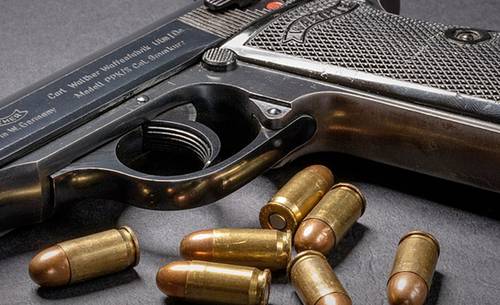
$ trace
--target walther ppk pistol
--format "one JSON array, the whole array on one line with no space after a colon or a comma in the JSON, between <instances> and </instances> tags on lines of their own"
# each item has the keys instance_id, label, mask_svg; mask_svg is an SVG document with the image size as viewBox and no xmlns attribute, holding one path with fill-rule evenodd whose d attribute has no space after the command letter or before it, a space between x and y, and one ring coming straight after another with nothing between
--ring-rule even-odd
<instances>
[{"instance_id":1,"label":"walther ppk pistol","mask_svg":"<svg viewBox=\"0 0 500 305\"><path fill-rule=\"evenodd\" d=\"M86 198L112 199L148 209L169 210L192 208L207 204L231 193L266 170L312 152L327 151L341 152L492 191L500 192L500 32L419 21L396 15L400 1L334 0L288 1L207 0L198 2L177 17L161 21L126 40L0 103L0 225L2 229L43 221L63 205Z\"/></svg>"}]
</instances>

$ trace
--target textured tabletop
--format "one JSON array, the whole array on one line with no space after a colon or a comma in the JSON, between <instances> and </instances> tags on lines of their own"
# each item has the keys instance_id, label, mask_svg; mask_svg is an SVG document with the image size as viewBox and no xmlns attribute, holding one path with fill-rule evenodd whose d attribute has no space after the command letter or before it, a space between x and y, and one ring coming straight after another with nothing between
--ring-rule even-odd
<instances>
[{"instance_id":1,"label":"textured tabletop","mask_svg":"<svg viewBox=\"0 0 500 305\"><path fill-rule=\"evenodd\" d=\"M172 212L149 211L129 207L117 202L95 200L75 203L44 224L15 230L0 238L0 304L181 304L163 296L156 287L155 274L159 267L177 258L179 243L183 236L194 230L219 227L258 227L258 210L286 180L306 165L320 163L329 166L340 181L355 183L367 197L367 211L329 258L338 276L356 304L386 304L385 286L399 238L408 231L418 229L430 231L441 241L441 255L427 305L449 305L468 304L495 305L500 303L500 196L355 158L332 154L321 154L307 157L261 176L237 192L212 205L188 211ZM56 71L192 2L187 0L81 0L77 1L49 0L2 0L0 4L0 99ZM138 234L142 249L141 261L137 268L62 289L41 289L30 281L27 271L29 261L36 251L57 242L125 224L131 226ZM496 0L407 0L402 2L402 14L423 19L454 24L467 24L483 28L500 29L500 3ZM283 274L274 274L270 303L274 305L294 305L300 302Z\"/></svg>"}]
</instances>

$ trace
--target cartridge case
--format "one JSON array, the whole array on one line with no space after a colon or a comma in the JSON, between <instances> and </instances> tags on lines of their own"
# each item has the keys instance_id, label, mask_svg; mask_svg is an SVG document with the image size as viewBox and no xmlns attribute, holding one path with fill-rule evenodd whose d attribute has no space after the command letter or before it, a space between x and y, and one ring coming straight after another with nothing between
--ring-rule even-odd
<instances>
[{"instance_id":1,"label":"cartridge case","mask_svg":"<svg viewBox=\"0 0 500 305\"><path fill-rule=\"evenodd\" d=\"M314 165L306 168L298 173L287 182L271 199L261 210L259 218L262 228L273 229L284 231L289 230L294 232L300 222L311 210L319 201L326 192L332 187L334 180L332 172L324 166L318 165Z\"/></svg>"},{"instance_id":2,"label":"cartridge case","mask_svg":"<svg viewBox=\"0 0 500 305\"><path fill-rule=\"evenodd\" d=\"M59 243L47 249L42 251L34 257L30 263L29 270L31 278L37 283L42 286L48 286L52 287L65 285L83 281L100 276L117 272L138 264L140 256L139 243L133 231L127 227L122 227L118 229L114 229L67 241Z\"/></svg>"},{"instance_id":3,"label":"cartridge case","mask_svg":"<svg viewBox=\"0 0 500 305\"><path fill-rule=\"evenodd\" d=\"M262 269L268 268L272 270L286 269L288 263L291 257L292 236L290 231L284 232L275 230L259 229L242 229L232 228L230 229L221 229L205 230L194 232L185 237L181 242L180 248L181 256L188 260L200 260L256 267Z\"/></svg>"},{"instance_id":4,"label":"cartridge case","mask_svg":"<svg viewBox=\"0 0 500 305\"><path fill-rule=\"evenodd\" d=\"M168 264L160 269L157 274L156 280L158 288L168 296L182 298L191 301L196 301L217 304L256 305L266 305L268 302L271 278L271 274L269 270L262 271L256 268L250 267L199 261L179 261Z\"/></svg>"},{"instance_id":5,"label":"cartridge case","mask_svg":"<svg viewBox=\"0 0 500 305\"><path fill-rule=\"evenodd\" d=\"M389 304L399 304L420 305L424 304L426 298L431 285L433 276L440 252L440 247L438 241L431 234L421 231L413 231L406 234L400 241L388 282L387 289Z\"/></svg>"},{"instance_id":6,"label":"cartridge case","mask_svg":"<svg viewBox=\"0 0 500 305\"><path fill-rule=\"evenodd\" d=\"M341 183L335 185L319 202L305 218L301 223L298 228L294 238L295 249L299 252L306 250L316 250L326 255L342 239L345 234L365 211L366 201L363 195L355 186L345 183Z\"/></svg>"},{"instance_id":7,"label":"cartridge case","mask_svg":"<svg viewBox=\"0 0 500 305\"><path fill-rule=\"evenodd\" d=\"M312 250L308 250L298 254L290 263L288 267L288 274L293 285L300 299L304 305L351 305L352 301L338 279L324 256L319 252Z\"/></svg>"}]
</instances>

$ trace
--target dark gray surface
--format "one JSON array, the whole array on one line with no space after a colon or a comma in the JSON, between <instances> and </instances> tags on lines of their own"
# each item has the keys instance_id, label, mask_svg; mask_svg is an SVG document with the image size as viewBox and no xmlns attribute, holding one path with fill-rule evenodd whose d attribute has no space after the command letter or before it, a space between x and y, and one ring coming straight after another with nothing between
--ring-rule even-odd
<instances>
[{"instance_id":1,"label":"dark gray surface","mask_svg":"<svg viewBox=\"0 0 500 305\"><path fill-rule=\"evenodd\" d=\"M0 238L0 304L178 304L167 299L157 290L154 280L157 269L177 255L178 244L183 235L197 229L231 226L240 227L258 227L258 210L288 177L307 164L324 163L332 168L340 180L354 183L362 189L368 200L368 210L330 258L338 275L351 295L355 304L385 304L385 285L398 240L406 232L416 228L431 231L441 241L442 251L428 305L498 304L500 299L500 213L496 211L500 200L500 196L356 159L324 153L303 159L282 169L272 171L230 196L211 206L184 212L159 212L130 208L115 202L93 201L76 203L45 224L16 230ZM0 99L68 65L191 2L187 1L134 0L80 1L47 0L43 1L3 0L0 5ZM40 289L28 279L27 264L37 250L59 241L112 227L121 224L130 225L138 232L143 251L141 262L135 269L63 289ZM403 0L402 13L423 19L495 29L500 29L500 3L496 0L466 1ZM275 305L300 304L283 275L276 275L270 302Z\"/></svg>"}]
</instances>

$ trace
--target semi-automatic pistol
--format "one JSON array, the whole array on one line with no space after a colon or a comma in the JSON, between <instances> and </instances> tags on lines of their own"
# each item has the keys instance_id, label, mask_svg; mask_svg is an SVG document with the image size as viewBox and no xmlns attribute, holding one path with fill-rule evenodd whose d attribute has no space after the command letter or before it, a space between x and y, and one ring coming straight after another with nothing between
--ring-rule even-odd
<instances>
[{"instance_id":1,"label":"semi-automatic pistol","mask_svg":"<svg viewBox=\"0 0 500 305\"><path fill-rule=\"evenodd\" d=\"M420 21L398 15L399 0L324 0L298 1L206 0L194 4L177 16L166 18L0 103L0 229L43 221L65 204L88 198L112 199L148 209L169 210L193 208L210 203L231 193L267 170L313 152L340 152L496 192L500 191L500 33L490 30Z\"/></svg>"}]
</instances>

